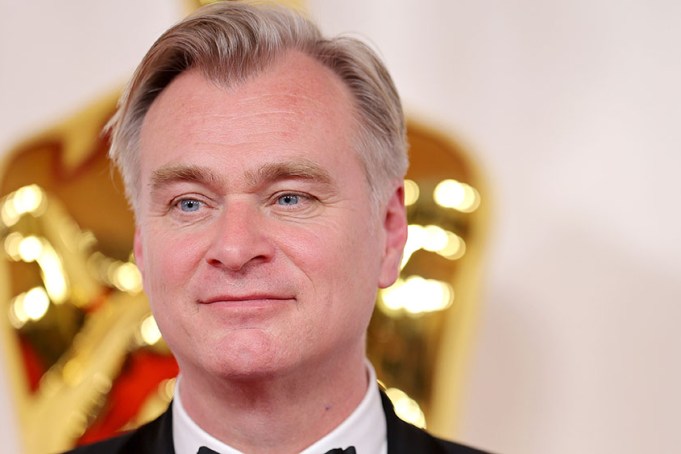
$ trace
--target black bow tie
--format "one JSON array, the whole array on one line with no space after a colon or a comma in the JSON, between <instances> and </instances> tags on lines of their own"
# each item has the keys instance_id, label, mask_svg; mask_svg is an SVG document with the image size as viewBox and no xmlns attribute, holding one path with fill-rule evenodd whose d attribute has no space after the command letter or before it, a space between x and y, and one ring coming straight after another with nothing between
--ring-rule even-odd
<instances>
[{"instance_id":1,"label":"black bow tie","mask_svg":"<svg viewBox=\"0 0 681 454\"><path fill-rule=\"evenodd\" d=\"M345 449L339 448L330 450L325 454L356 454L356 450L353 445ZM215 451L202 445L198 450L197 454L220 454Z\"/></svg>"}]
</instances>

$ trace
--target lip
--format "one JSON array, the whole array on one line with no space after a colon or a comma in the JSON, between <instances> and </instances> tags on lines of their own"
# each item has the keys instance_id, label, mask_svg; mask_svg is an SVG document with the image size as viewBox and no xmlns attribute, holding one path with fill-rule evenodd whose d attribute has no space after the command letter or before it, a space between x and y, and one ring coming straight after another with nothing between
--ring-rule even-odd
<instances>
[{"instance_id":1,"label":"lip","mask_svg":"<svg viewBox=\"0 0 681 454\"><path fill-rule=\"evenodd\" d=\"M199 299L197 303L204 305L215 305L241 307L253 307L268 306L282 303L292 301L293 297L268 294L249 294L247 295L222 295Z\"/></svg>"}]
</instances>

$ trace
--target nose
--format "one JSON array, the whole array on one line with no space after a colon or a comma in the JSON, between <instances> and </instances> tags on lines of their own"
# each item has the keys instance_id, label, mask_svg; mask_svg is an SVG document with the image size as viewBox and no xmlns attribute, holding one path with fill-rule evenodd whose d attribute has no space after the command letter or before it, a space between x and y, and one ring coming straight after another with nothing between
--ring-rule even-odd
<instances>
[{"instance_id":1,"label":"nose","mask_svg":"<svg viewBox=\"0 0 681 454\"><path fill-rule=\"evenodd\" d=\"M274 249L270 237L267 232L263 215L257 208L248 203L231 203L215 222L212 240L206 254L206 260L209 265L231 271L241 271L254 264L267 262L273 257Z\"/></svg>"}]
</instances>

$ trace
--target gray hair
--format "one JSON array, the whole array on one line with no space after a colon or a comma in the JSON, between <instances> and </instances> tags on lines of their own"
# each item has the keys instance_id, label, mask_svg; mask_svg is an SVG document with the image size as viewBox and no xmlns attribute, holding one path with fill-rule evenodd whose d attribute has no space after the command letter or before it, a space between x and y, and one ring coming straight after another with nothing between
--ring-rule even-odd
<instances>
[{"instance_id":1,"label":"gray hair","mask_svg":"<svg viewBox=\"0 0 681 454\"><path fill-rule=\"evenodd\" d=\"M203 7L164 33L153 45L141 62L119 101L117 111L107 126L111 136L110 156L122 174L129 202L135 210L140 181L139 137L144 117L157 96L181 73L191 68L197 68L211 81L227 86L237 84L260 73L287 51L297 50L315 59L333 71L348 88L354 100L358 131L355 137L355 147L363 164L373 198L377 205L394 190L394 182L404 178L408 164L405 121L399 97L389 73L375 52L362 42L352 37L324 38L314 24L293 11L272 5L257 5L246 2L224 1Z\"/></svg>"}]
</instances>

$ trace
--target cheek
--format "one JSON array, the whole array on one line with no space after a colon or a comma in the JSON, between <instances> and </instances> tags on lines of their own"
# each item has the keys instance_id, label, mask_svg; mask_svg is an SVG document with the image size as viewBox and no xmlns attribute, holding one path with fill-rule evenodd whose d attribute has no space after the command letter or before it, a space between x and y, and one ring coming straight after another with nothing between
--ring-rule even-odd
<instances>
[{"instance_id":1,"label":"cheek","mask_svg":"<svg viewBox=\"0 0 681 454\"><path fill-rule=\"evenodd\" d=\"M373 305L380 267L381 253L378 236L374 226L359 216L335 220L338 222L327 222L308 229L286 232L280 238L280 245L294 265L304 273L311 283L318 297L334 299L348 297L357 302L371 300L368 304Z\"/></svg>"},{"instance_id":2,"label":"cheek","mask_svg":"<svg viewBox=\"0 0 681 454\"><path fill-rule=\"evenodd\" d=\"M372 280L370 285L374 285L382 255L382 240L381 233L374 222L370 219L357 216L353 221L345 230L347 237L345 241L345 248L343 251L347 261L352 263L353 267L352 273L355 278L367 280Z\"/></svg>"},{"instance_id":3,"label":"cheek","mask_svg":"<svg viewBox=\"0 0 681 454\"><path fill-rule=\"evenodd\" d=\"M351 257L356 253L354 236L350 231L353 227L339 225L339 222L326 222L317 224L288 229L279 227L280 235L278 241L280 248L294 263L298 267L310 276L316 276L320 279L329 279L344 275L343 269L355 260Z\"/></svg>"},{"instance_id":4,"label":"cheek","mask_svg":"<svg viewBox=\"0 0 681 454\"><path fill-rule=\"evenodd\" d=\"M197 267L203 245L199 242L181 235L171 235L150 231L147 237L149 240L143 245L145 262L144 286L153 304L157 303L154 299L166 293L176 290L182 290L193 272Z\"/></svg>"}]
</instances>

